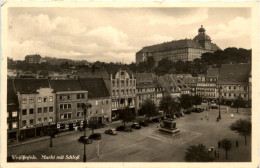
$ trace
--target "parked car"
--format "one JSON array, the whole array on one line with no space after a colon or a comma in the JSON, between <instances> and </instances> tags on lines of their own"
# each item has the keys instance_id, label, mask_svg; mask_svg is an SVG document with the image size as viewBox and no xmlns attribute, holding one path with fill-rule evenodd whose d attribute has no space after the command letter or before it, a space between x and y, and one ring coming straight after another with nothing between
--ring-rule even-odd
<instances>
[{"instance_id":1,"label":"parked car","mask_svg":"<svg viewBox=\"0 0 260 168\"><path fill-rule=\"evenodd\" d=\"M130 127L120 126L116 128L116 131L128 132L132 132L132 128Z\"/></svg>"},{"instance_id":2,"label":"parked car","mask_svg":"<svg viewBox=\"0 0 260 168\"><path fill-rule=\"evenodd\" d=\"M211 106L211 109L218 109L218 106Z\"/></svg>"},{"instance_id":3,"label":"parked car","mask_svg":"<svg viewBox=\"0 0 260 168\"><path fill-rule=\"evenodd\" d=\"M116 135L117 135L116 129L107 129L109 130L105 130L105 134Z\"/></svg>"},{"instance_id":4,"label":"parked car","mask_svg":"<svg viewBox=\"0 0 260 168\"><path fill-rule=\"evenodd\" d=\"M78 139L78 143L79 142L87 144L91 144L92 142L91 138L90 140L88 136L82 136Z\"/></svg>"},{"instance_id":5,"label":"parked car","mask_svg":"<svg viewBox=\"0 0 260 168\"><path fill-rule=\"evenodd\" d=\"M203 112L202 111L202 109L200 108L196 108L192 109L192 112L199 113Z\"/></svg>"},{"instance_id":6,"label":"parked car","mask_svg":"<svg viewBox=\"0 0 260 168\"><path fill-rule=\"evenodd\" d=\"M148 122L142 121L138 124L145 127L146 127L150 124L146 123Z\"/></svg>"},{"instance_id":7,"label":"parked car","mask_svg":"<svg viewBox=\"0 0 260 168\"><path fill-rule=\"evenodd\" d=\"M102 139L101 138L101 134L99 133L93 133L95 134L91 134L89 137L89 139L98 140Z\"/></svg>"},{"instance_id":8,"label":"parked car","mask_svg":"<svg viewBox=\"0 0 260 168\"><path fill-rule=\"evenodd\" d=\"M153 117L152 122L160 123L161 122L161 118L154 118Z\"/></svg>"},{"instance_id":9,"label":"parked car","mask_svg":"<svg viewBox=\"0 0 260 168\"><path fill-rule=\"evenodd\" d=\"M141 126L137 123L135 123L131 125L131 128L137 129L141 129Z\"/></svg>"}]
</instances>

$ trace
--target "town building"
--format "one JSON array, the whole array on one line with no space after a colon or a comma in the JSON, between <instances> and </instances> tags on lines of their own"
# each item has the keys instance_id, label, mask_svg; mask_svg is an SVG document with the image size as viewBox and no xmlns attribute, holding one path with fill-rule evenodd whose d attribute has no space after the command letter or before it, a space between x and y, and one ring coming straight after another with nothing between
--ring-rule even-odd
<instances>
[{"instance_id":1,"label":"town building","mask_svg":"<svg viewBox=\"0 0 260 168\"><path fill-rule=\"evenodd\" d=\"M192 61L197 58L200 58L203 53L210 52L212 53L217 50L221 50L217 45L211 42L211 38L204 32L206 32L205 27L204 29L202 25L198 30L198 35L193 38L195 39L188 39L176 40L172 41L145 47L136 53L136 63L137 65L141 62L147 61L148 57L153 57L154 61L155 61L155 65L158 65L158 62L163 59L168 59L174 62L176 62L180 60L183 61Z\"/></svg>"},{"instance_id":2,"label":"town building","mask_svg":"<svg viewBox=\"0 0 260 168\"><path fill-rule=\"evenodd\" d=\"M7 82L7 137L8 141L6 142L10 143L8 142L18 141L19 129L19 104L17 95L14 89L13 79L8 79Z\"/></svg>"},{"instance_id":3,"label":"town building","mask_svg":"<svg viewBox=\"0 0 260 168\"><path fill-rule=\"evenodd\" d=\"M61 129L59 130L68 129L72 129L72 128L80 125L84 119L84 115L82 105L82 103L87 103L88 99L88 91L87 91L83 89L79 80L49 80L50 86L54 91L56 95L56 105L57 127Z\"/></svg>"},{"instance_id":4,"label":"town building","mask_svg":"<svg viewBox=\"0 0 260 168\"><path fill-rule=\"evenodd\" d=\"M112 120L117 120L118 118L118 114L119 110L123 108L128 107L132 110L134 114L135 110L135 104L136 84L136 80L134 77L133 72L128 69L119 69L118 71L110 72L109 71L110 77L110 79L104 79L106 84L107 88L109 88L112 101Z\"/></svg>"},{"instance_id":5,"label":"town building","mask_svg":"<svg viewBox=\"0 0 260 168\"><path fill-rule=\"evenodd\" d=\"M164 95L167 96L171 96L173 98L177 98L184 94L191 94L191 89L188 85L183 82L183 80L178 77L176 76L178 75L169 74L164 75L159 77L159 82L162 87L163 87L164 91Z\"/></svg>"},{"instance_id":6,"label":"town building","mask_svg":"<svg viewBox=\"0 0 260 168\"><path fill-rule=\"evenodd\" d=\"M47 79L14 79L14 88L17 93L19 102L19 109L20 109L19 113L20 119L19 118L20 139L24 139L36 136L42 136L45 132L45 128L55 126L56 117L55 108L56 108L55 104L55 94L51 88L50 89L49 83Z\"/></svg>"},{"instance_id":7,"label":"town building","mask_svg":"<svg viewBox=\"0 0 260 168\"><path fill-rule=\"evenodd\" d=\"M185 83L191 88L190 92L191 90L191 94L192 96L196 95L196 89L197 85L198 77L193 77L187 76L189 77L184 77L183 79L184 83Z\"/></svg>"},{"instance_id":8,"label":"town building","mask_svg":"<svg viewBox=\"0 0 260 168\"><path fill-rule=\"evenodd\" d=\"M100 124L108 122L111 122L111 97L109 94L108 89L106 86L103 78L80 78L79 80L84 90L88 91L88 104L89 102L92 106L91 109L88 110L88 120L91 120Z\"/></svg>"},{"instance_id":9,"label":"town building","mask_svg":"<svg viewBox=\"0 0 260 168\"><path fill-rule=\"evenodd\" d=\"M28 63L32 64L36 63L40 63L41 60L41 56L38 54L34 54L36 55L29 55L25 56L25 61Z\"/></svg>"},{"instance_id":10,"label":"town building","mask_svg":"<svg viewBox=\"0 0 260 168\"><path fill-rule=\"evenodd\" d=\"M220 68L217 84L219 85L216 87L220 88L219 93L220 91L220 98L224 100L234 100L239 96L243 98L245 100L249 100L250 94L249 89L249 85L250 87L249 81L251 69L251 64L222 64Z\"/></svg>"},{"instance_id":11,"label":"town building","mask_svg":"<svg viewBox=\"0 0 260 168\"><path fill-rule=\"evenodd\" d=\"M198 75L198 77L196 89L196 94L202 97L202 98L207 100L210 101L214 100L218 98L218 93L217 82L218 78L219 70L218 68L209 68L206 74L202 74Z\"/></svg>"},{"instance_id":12,"label":"town building","mask_svg":"<svg viewBox=\"0 0 260 168\"><path fill-rule=\"evenodd\" d=\"M151 73L135 73L134 75L136 79L136 112L140 109L143 103L148 99L152 100L156 107L159 107L161 99L163 98L163 89L159 84L159 83L157 80L157 76Z\"/></svg>"}]
</instances>

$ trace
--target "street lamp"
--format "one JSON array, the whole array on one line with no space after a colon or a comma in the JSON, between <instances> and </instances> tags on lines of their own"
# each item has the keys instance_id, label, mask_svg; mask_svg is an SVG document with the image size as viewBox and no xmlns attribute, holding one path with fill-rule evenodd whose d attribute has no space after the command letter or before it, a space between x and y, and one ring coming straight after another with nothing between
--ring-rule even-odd
<instances>
[{"instance_id":1,"label":"street lamp","mask_svg":"<svg viewBox=\"0 0 260 168\"><path fill-rule=\"evenodd\" d=\"M221 87L220 84L218 88L219 96L219 102L218 100L219 108L219 114L218 119L221 119L220 106L220 91Z\"/></svg>"},{"instance_id":2,"label":"street lamp","mask_svg":"<svg viewBox=\"0 0 260 168\"><path fill-rule=\"evenodd\" d=\"M86 103L82 103L81 106L83 108L84 112L83 111L84 115L83 127L84 129L84 137L86 137L86 130L87 122L86 117L87 113L86 115L87 111L87 109L92 107L93 106L89 103L84 104ZM86 152L85 147L86 149L85 145L86 145L84 141L84 151L83 158L83 162L86 162L87 158L86 157Z\"/></svg>"}]
</instances>

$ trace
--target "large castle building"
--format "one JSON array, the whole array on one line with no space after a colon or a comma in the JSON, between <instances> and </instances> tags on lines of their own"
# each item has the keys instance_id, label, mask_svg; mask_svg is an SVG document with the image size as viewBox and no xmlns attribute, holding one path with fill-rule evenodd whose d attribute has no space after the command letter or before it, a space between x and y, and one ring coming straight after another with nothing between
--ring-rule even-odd
<instances>
[{"instance_id":1,"label":"large castle building","mask_svg":"<svg viewBox=\"0 0 260 168\"><path fill-rule=\"evenodd\" d=\"M194 37L194 39L193 40L189 39L185 39L163 43L145 47L136 53L136 61L137 65L142 62L146 61L148 57L153 57L155 62L156 67L157 66L159 61L165 58L166 58L174 62L176 62L180 60L183 61L192 61L197 58L200 58L203 53L210 52L212 53L217 50L221 50L217 45L211 42L211 38L204 32L206 32L205 27L204 29L202 25L198 30L198 35Z\"/></svg>"}]
</instances>

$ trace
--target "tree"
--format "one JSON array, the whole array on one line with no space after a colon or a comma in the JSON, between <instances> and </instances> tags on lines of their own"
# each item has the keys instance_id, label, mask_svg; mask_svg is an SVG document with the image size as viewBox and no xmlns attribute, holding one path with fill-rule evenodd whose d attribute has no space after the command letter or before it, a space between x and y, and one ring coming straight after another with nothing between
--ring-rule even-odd
<instances>
[{"instance_id":1,"label":"tree","mask_svg":"<svg viewBox=\"0 0 260 168\"><path fill-rule=\"evenodd\" d=\"M237 114L238 112L239 107L244 107L245 106L245 102L241 96L237 97L234 101L233 104L237 109Z\"/></svg>"},{"instance_id":2,"label":"tree","mask_svg":"<svg viewBox=\"0 0 260 168\"><path fill-rule=\"evenodd\" d=\"M146 115L146 116L149 121L149 118L154 116L158 115L158 110L157 112L156 107L152 100L149 99L144 102L139 110L139 113L137 114L142 115Z\"/></svg>"},{"instance_id":3,"label":"tree","mask_svg":"<svg viewBox=\"0 0 260 168\"><path fill-rule=\"evenodd\" d=\"M163 97L160 103L159 108L161 110L164 112L164 116L167 112L168 114L169 108L169 107L172 101L172 97L170 96L165 96L167 97Z\"/></svg>"},{"instance_id":4,"label":"tree","mask_svg":"<svg viewBox=\"0 0 260 168\"><path fill-rule=\"evenodd\" d=\"M209 162L214 160L214 159L211 155L211 154L203 144L200 144L196 146L195 145L191 146L188 147L186 152L185 155L185 161L190 162Z\"/></svg>"},{"instance_id":5,"label":"tree","mask_svg":"<svg viewBox=\"0 0 260 168\"><path fill-rule=\"evenodd\" d=\"M196 108L198 104L199 106L202 102L202 97L198 96L200 95L195 95L193 96L192 97L192 104L196 106Z\"/></svg>"},{"instance_id":6,"label":"tree","mask_svg":"<svg viewBox=\"0 0 260 168\"><path fill-rule=\"evenodd\" d=\"M251 126L252 128L251 122L250 120L240 119L236 121L230 125L230 129L233 131L234 131L240 135L245 137L245 145L247 145L247 135L250 135L251 133Z\"/></svg>"},{"instance_id":7,"label":"tree","mask_svg":"<svg viewBox=\"0 0 260 168\"><path fill-rule=\"evenodd\" d=\"M185 109L187 109L191 107L192 105L192 97L190 95L184 94L186 95L181 95L180 99L179 97L180 106Z\"/></svg>"},{"instance_id":8,"label":"tree","mask_svg":"<svg viewBox=\"0 0 260 168\"><path fill-rule=\"evenodd\" d=\"M228 159L228 150L229 152L232 148L232 142L228 139L222 139L220 143L221 143L221 148L223 148L225 150L226 154L226 159Z\"/></svg>"},{"instance_id":9,"label":"tree","mask_svg":"<svg viewBox=\"0 0 260 168\"><path fill-rule=\"evenodd\" d=\"M166 115L170 117L171 117L175 116L173 115L180 112L180 104L173 99L172 97L168 96L165 97L161 100L159 108L164 111L164 115Z\"/></svg>"},{"instance_id":10,"label":"tree","mask_svg":"<svg viewBox=\"0 0 260 168\"><path fill-rule=\"evenodd\" d=\"M124 123L124 125L125 127L125 123L133 121L135 117L133 113L129 107L124 107L126 108L120 109L119 114L119 119L121 119Z\"/></svg>"}]
</instances>

